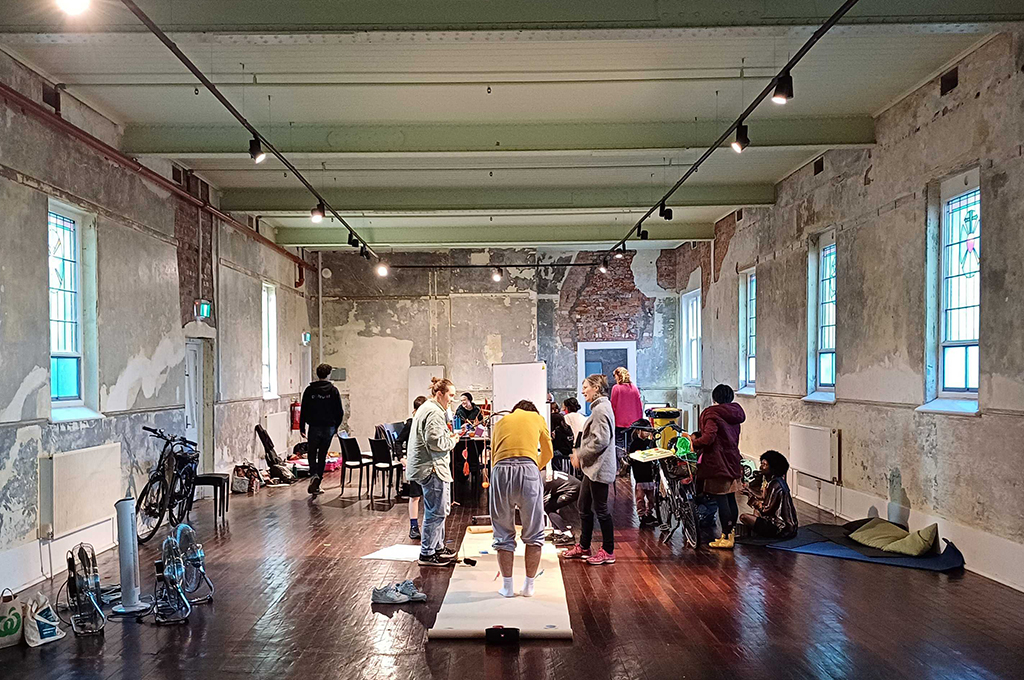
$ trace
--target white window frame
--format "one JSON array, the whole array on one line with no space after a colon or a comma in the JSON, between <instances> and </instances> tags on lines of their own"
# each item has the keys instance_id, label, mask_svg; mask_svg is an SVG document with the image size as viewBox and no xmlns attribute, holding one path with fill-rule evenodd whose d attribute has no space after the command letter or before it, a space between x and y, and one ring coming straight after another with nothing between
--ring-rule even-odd
<instances>
[{"instance_id":1,"label":"white window frame","mask_svg":"<svg viewBox=\"0 0 1024 680\"><path fill-rule=\"evenodd\" d=\"M261 352L262 356L261 375L261 381L264 398L277 398L278 377L277 372L278 365L277 348L277 324L276 286L265 281L262 285L262 297L261 301L262 319Z\"/></svg>"},{"instance_id":2,"label":"white window frame","mask_svg":"<svg viewBox=\"0 0 1024 680\"><path fill-rule=\"evenodd\" d=\"M815 326L816 343L815 350L815 391L822 392L834 392L836 383L838 379L836 338L838 334L837 316L838 292L836 285L838 270L833 278L833 286L836 292L831 300L825 301L823 297L825 293L823 283L825 279L823 275L824 260L830 249L836 260L836 271L838 263L835 230L831 229L819 235L818 245L817 294L815 304L816 321ZM833 341L831 348L823 349L821 340L824 306L831 303L833 311L832 315ZM820 371L821 357L825 354L832 354L832 369L833 379L831 384L822 384Z\"/></svg>"},{"instance_id":3,"label":"white window frame","mask_svg":"<svg viewBox=\"0 0 1024 680\"><path fill-rule=\"evenodd\" d=\"M738 384L742 390L754 391L756 384L756 271L754 267L740 272L738 298L739 360ZM755 363L751 371L751 362Z\"/></svg>"},{"instance_id":4,"label":"white window frame","mask_svg":"<svg viewBox=\"0 0 1024 680\"><path fill-rule=\"evenodd\" d=\"M979 357L978 378L980 388L980 288L981 266L979 254L978 281L979 339L974 341L949 341L945 340L946 328L946 312L948 303L945 290L946 250L945 236L948 216L948 207L951 202L976 191L980 192L980 171L977 168L948 179L940 184L940 213L938 243L939 254L938 293L937 363L937 392L940 399L978 400L978 388L952 389L945 389L945 348L957 346L975 346ZM981 198L979 193L978 211L980 220ZM977 241L981 240L980 227Z\"/></svg>"},{"instance_id":5,"label":"white window frame","mask_svg":"<svg viewBox=\"0 0 1024 680\"><path fill-rule=\"evenodd\" d=\"M680 295L680 373L683 385L702 385L702 303L700 288Z\"/></svg>"},{"instance_id":6,"label":"white window frame","mask_svg":"<svg viewBox=\"0 0 1024 680\"><path fill-rule=\"evenodd\" d=\"M48 333L51 358L78 358L78 399L54 399L51 392L51 408L65 408L85 405L85 371L84 332L82 294L82 278L83 257L82 243L84 216L78 211L72 210L61 204L50 203L47 213L47 287L48 294ZM74 332L77 346L75 350L53 351L53 315L52 302L49 298L51 288L49 278L51 273L50 258L49 230L50 214L54 214L74 223L74 240L75 244L74 261L75 269L73 302ZM51 367L51 382L54 380Z\"/></svg>"}]
</instances>

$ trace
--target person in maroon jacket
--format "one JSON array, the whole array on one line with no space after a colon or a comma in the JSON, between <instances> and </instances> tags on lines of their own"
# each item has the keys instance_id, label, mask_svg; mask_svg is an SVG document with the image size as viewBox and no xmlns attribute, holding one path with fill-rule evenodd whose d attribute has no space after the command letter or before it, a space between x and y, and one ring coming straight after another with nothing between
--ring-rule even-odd
<instances>
[{"instance_id":1,"label":"person in maroon jacket","mask_svg":"<svg viewBox=\"0 0 1024 680\"><path fill-rule=\"evenodd\" d=\"M742 477L741 458L738 444L740 436L740 425L745 421L745 414L741 406L733 401L734 395L732 388L720 383L711 393L714 404L701 412L698 421L698 432L694 434L692 441L693 448L700 454L697 476L703 483L704 492L714 497L718 505L722 534L721 538L710 543L711 548L733 549L735 536L734 529L739 514L735 493L740 490Z\"/></svg>"}]
</instances>

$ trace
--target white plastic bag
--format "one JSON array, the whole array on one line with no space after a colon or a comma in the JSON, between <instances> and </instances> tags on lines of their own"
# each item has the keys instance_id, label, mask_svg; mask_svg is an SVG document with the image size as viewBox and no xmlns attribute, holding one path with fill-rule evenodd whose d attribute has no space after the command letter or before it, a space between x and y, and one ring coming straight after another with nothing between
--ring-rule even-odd
<instances>
[{"instance_id":1,"label":"white plastic bag","mask_svg":"<svg viewBox=\"0 0 1024 680\"><path fill-rule=\"evenodd\" d=\"M37 594L23 604L22 615L25 640L30 647L37 647L46 643L58 640L65 637L66 633L59 628L59 620L54 609L45 595L41 593Z\"/></svg>"},{"instance_id":2,"label":"white plastic bag","mask_svg":"<svg viewBox=\"0 0 1024 680\"><path fill-rule=\"evenodd\" d=\"M10 589L5 589L0 594L0 649L17 645L23 639L22 608L19 599Z\"/></svg>"}]
</instances>

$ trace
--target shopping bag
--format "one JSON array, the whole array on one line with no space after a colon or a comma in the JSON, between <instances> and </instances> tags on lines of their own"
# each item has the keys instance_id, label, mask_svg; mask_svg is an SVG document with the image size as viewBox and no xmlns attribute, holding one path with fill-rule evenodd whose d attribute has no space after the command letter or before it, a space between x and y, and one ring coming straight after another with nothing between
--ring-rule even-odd
<instances>
[{"instance_id":1,"label":"shopping bag","mask_svg":"<svg viewBox=\"0 0 1024 680\"><path fill-rule=\"evenodd\" d=\"M54 609L45 595L40 592L22 604L22 618L25 640L29 646L36 647L65 637L66 633L59 628L59 620Z\"/></svg>"},{"instance_id":2,"label":"shopping bag","mask_svg":"<svg viewBox=\"0 0 1024 680\"><path fill-rule=\"evenodd\" d=\"M16 645L23 639L22 609L21 604L17 596L9 589L4 589L0 594L0 649Z\"/></svg>"}]
</instances>

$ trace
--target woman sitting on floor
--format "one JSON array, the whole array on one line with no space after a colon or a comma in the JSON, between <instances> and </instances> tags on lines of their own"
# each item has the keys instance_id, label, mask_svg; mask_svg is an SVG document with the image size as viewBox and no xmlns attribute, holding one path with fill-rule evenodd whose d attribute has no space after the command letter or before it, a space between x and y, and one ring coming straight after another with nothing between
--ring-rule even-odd
<instances>
[{"instance_id":1,"label":"woman sitting on floor","mask_svg":"<svg viewBox=\"0 0 1024 680\"><path fill-rule=\"evenodd\" d=\"M759 493L745 486L743 491L756 514L741 514L740 522L751 529L753 534L759 537L785 539L797 535L798 521L791 493L786 480L789 464L786 458L780 452L769 450L760 456L760 470L766 482Z\"/></svg>"}]
</instances>

